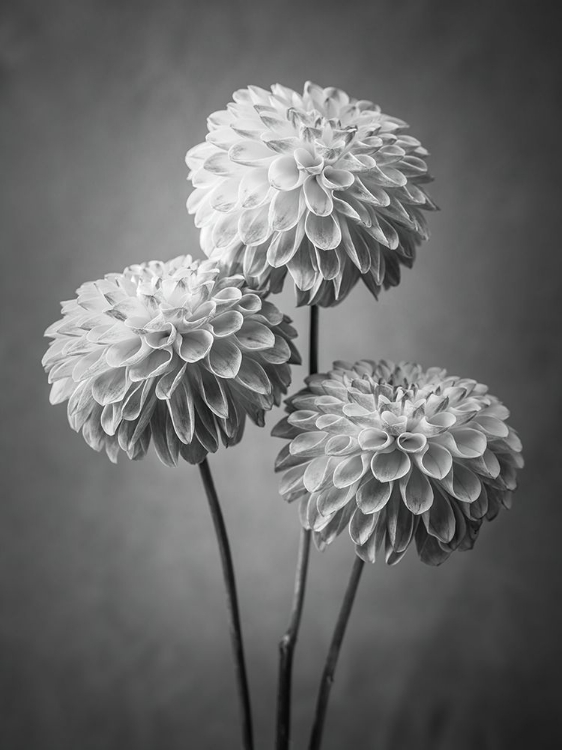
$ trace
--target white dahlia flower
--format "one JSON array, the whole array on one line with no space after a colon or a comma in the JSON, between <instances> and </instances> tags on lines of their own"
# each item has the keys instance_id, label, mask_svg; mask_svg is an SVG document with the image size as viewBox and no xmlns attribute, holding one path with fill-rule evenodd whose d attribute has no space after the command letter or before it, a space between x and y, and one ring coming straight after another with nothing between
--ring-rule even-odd
<instances>
[{"instance_id":1,"label":"white dahlia flower","mask_svg":"<svg viewBox=\"0 0 562 750\"><path fill-rule=\"evenodd\" d=\"M243 276L223 277L212 261L199 262L186 255L167 262L151 261L82 285L75 299L62 303L62 318L47 329L46 335L54 339L42 360L52 386L50 398L52 404L68 401L68 417L73 430L81 431L87 443L97 451L105 449L111 461L116 461L120 448L133 460L144 457L152 437L159 458L168 465L176 465L180 456L191 463L199 463L222 443L229 447L242 438L246 414L259 425L264 425L264 411L279 403L291 380L290 364L300 360L291 339L297 335L289 320L271 303L246 288Z\"/></svg>"},{"instance_id":2,"label":"white dahlia flower","mask_svg":"<svg viewBox=\"0 0 562 750\"><path fill-rule=\"evenodd\" d=\"M289 415L275 427L272 434L289 440L277 458L276 470L282 473L280 492L289 501L299 500L301 521L305 528L312 529L318 547L329 543L347 526L359 557L373 563L379 547L384 549L388 564L399 562L414 538L423 563L440 564L456 549L471 549L484 519L494 519L501 506L510 507L510 496L516 485L516 470L522 466L521 444L516 432L505 423L510 412L482 385L473 380L447 375L446 371L433 367L424 372L418 364L362 361L356 363L336 362L332 371L307 377L307 387L287 400Z\"/></svg>"},{"instance_id":3,"label":"white dahlia flower","mask_svg":"<svg viewBox=\"0 0 562 750\"><path fill-rule=\"evenodd\" d=\"M194 188L186 204L201 232L201 247L210 258L218 260L230 272L242 272L252 287L280 291L288 269L296 285L299 304L335 305L344 298L361 277L373 294L400 282L400 265L411 266L417 245L428 236L422 209L435 208L422 186L430 180L424 158L428 154L417 139L405 134L406 123L382 113L371 101L352 99L342 90L306 83L303 95L276 83L269 91L253 86L235 92L226 110L213 113L209 118L207 140L188 151L186 158Z\"/></svg>"}]
</instances>

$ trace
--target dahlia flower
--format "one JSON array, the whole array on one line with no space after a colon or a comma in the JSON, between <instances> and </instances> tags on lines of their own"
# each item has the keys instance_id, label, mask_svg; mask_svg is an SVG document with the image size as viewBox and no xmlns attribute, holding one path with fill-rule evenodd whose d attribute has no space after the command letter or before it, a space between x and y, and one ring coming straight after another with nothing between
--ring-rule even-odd
<instances>
[{"instance_id":1,"label":"dahlia flower","mask_svg":"<svg viewBox=\"0 0 562 750\"><path fill-rule=\"evenodd\" d=\"M403 121L384 114L370 101L353 99L337 88L323 88L308 82L302 95L276 83L270 91L254 86L236 91L227 109L209 116L207 140L188 151L186 158L194 188L186 204L201 232L201 246L208 256L219 261L230 272L242 272L252 287L279 292L288 270L296 285L299 304L333 305L344 299L360 277L376 297L381 289L399 284L401 265L412 266L417 245L428 236L422 209L435 208L422 186L430 180L424 158L428 154L417 139L403 133L407 126Z\"/></svg>"},{"instance_id":2,"label":"dahlia flower","mask_svg":"<svg viewBox=\"0 0 562 750\"><path fill-rule=\"evenodd\" d=\"M471 549L484 519L494 519L502 506L510 507L511 492L516 488L516 470L522 466L521 444L516 432L505 423L510 412L477 381L447 375L446 371L435 367L424 371L418 364L363 361L354 363L336 362L332 371L307 377L307 387L286 400L288 415L274 429L272 434L289 440L276 459L276 470L282 473L280 492L289 501L299 500L302 526L313 530L317 546L324 548L347 526L360 558L374 563L378 549L383 547L388 564L397 563L414 539L422 562L435 565L445 560L455 549Z\"/></svg>"},{"instance_id":3,"label":"dahlia flower","mask_svg":"<svg viewBox=\"0 0 562 750\"><path fill-rule=\"evenodd\" d=\"M46 335L54 339L42 361L52 384L50 400L53 405L68 400L68 417L73 430L81 431L87 443L97 451L104 449L114 463L121 448L133 460L145 455L152 437L159 458L168 465L176 465L179 456L191 463L199 463L222 442L226 446L236 444L242 437L246 414L259 425L264 425L264 411L279 403L291 380L290 364L300 360L291 340L296 334L289 321L273 304L247 289L242 276L223 277L212 261L199 262L186 255L167 262L150 261L81 285L75 299L62 303L62 318L47 329Z\"/></svg>"}]
</instances>

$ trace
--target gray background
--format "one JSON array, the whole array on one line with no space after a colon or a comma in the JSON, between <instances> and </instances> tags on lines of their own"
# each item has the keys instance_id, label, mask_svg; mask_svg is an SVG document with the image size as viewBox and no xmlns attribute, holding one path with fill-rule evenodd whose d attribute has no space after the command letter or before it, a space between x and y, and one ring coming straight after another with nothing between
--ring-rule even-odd
<instances>
[{"instance_id":1,"label":"gray background","mask_svg":"<svg viewBox=\"0 0 562 750\"><path fill-rule=\"evenodd\" d=\"M561 747L562 586L560 462L560 125L556 3L475 2L222 2L23 2L3 3L0 28L2 327L2 501L0 505L0 747L4 750L166 750L237 747L237 718L217 551L197 468L165 469L152 453L144 462L112 465L69 429L64 408L48 405L48 387L39 362L47 344L41 334L79 284L136 261L199 252L195 228L183 205L189 192L183 153L205 137L205 115L224 106L236 88L278 82L299 89L307 78L379 102L385 111L403 118L432 153L433 195L442 211L430 217L432 236L401 284L376 303L361 286L343 304L321 314L321 367L338 358L383 357L418 361L483 381L512 409L511 423L522 433L527 461L513 510L484 528L474 552L456 554L440 569L425 568L412 552L394 569L379 563L365 571L333 692L324 748L457 750ZM251 427L243 444L213 457L212 465L232 536L253 688L258 748L272 747L277 642L288 616L298 532L296 510L280 501L270 467L281 442ZM295 748L304 748L321 667L353 555L347 534L325 553L312 556L310 585L295 674ZM289 289L277 300L295 320L306 350L307 310L296 310ZM268 417L268 429L281 415L278 409Z\"/></svg>"}]
</instances>

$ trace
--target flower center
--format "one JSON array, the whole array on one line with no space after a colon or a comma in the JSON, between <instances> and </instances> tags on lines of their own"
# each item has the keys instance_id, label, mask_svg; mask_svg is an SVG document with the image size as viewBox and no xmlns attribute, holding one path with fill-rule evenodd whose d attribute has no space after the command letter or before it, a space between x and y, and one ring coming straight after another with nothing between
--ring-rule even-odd
<instances>
[{"instance_id":1,"label":"flower center","mask_svg":"<svg viewBox=\"0 0 562 750\"><path fill-rule=\"evenodd\" d=\"M327 118L316 110L306 111L293 108L287 111L287 117L292 124L299 139L304 144L302 148L296 149L295 156L300 169L312 174L317 174L322 171L324 164L332 165L339 159L351 148L358 131L355 125L344 126L338 118ZM303 152L309 154L307 158ZM296 152L300 152L298 158Z\"/></svg>"}]
</instances>

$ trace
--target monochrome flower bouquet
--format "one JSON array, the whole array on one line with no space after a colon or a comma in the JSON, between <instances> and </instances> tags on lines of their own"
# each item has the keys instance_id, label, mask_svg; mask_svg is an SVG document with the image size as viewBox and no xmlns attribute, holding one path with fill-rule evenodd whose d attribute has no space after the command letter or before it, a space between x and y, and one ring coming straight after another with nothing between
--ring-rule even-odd
<instances>
[{"instance_id":1,"label":"monochrome flower bouquet","mask_svg":"<svg viewBox=\"0 0 562 750\"><path fill-rule=\"evenodd\" d=\"M62 303L62 318L45 331L52 340L42 361L51 384L51 404L67 402L69 424L94 448L116 461L121 450L134 460L144 458L152 440L159 459L173 467L182 459L199 466L216 531L225 581L244 750L254 748L250 699L234 573L227 533L206 455L242 441L246 416L263 427L266 411L279 404L291 384L291 364L301 363L290 319L270 300L289 276L295 284L297 304L310 306L309 373L304 386L286 399L287 415L273 429L273 435L286 441L272 469L280 473L280 495L297 506L302 528L289 626L280 642L276 749L287 750L290 744L292 665L304 601L311 538L321 551L347 528L355 550L353 566L321 681L309 748L320 749L328 700L339 652L364 563L383 555L388 565L399 562L413 542L423 563L438 566L456 550L471 550L484 520L494 519L502 507L509 508L518 470L523 464L520 439L506 422L510 412L476 380L448 375L444 369L379 360L336 361L330 371L318 373L318 307L336 306L361 279L374 296L399 283L401 266L412 267L417 246L428 237L424 211L436 208L424 189L430 180L421 143L406 133L406 123L382 113L371 101L352 99L342 90L307 83L302 94L277 84L270 91L253 86L235 92L226 109L209 116L207 141L190 149L186 159L194 189L188 199L206 259L194 260L191 256L141 263L80 286L74 299Z\"/></svg>"}]
</instances>

